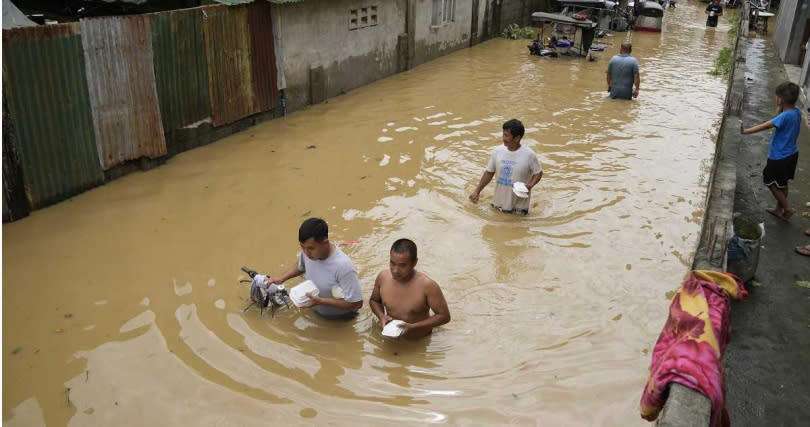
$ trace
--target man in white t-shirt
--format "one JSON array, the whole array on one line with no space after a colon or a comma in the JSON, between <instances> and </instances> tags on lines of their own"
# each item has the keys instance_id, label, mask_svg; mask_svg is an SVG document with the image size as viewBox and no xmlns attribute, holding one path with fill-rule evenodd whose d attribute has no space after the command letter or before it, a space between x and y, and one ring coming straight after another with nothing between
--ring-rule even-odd
<instances>
[{"instance_id":1,"label":"man in white t-shirt","mask_svg":"<svg viewBox=\"0 0 810 427\"><path fill-rule=\"evenodd\" d=\"M475 202L479 200L480 193L489 183L497 175L496 187L491 205L505 212L526 215L529 211L532 188L541 180L543 174L542 167L534 151L528 147L522 146L520 142L525 132L523 124L518 119L511 119L502 125L503 130L502 139L504 144L495 148L492 153L491 158L484 172L476 189L469 197L471 201ZM523 182L528 189L528 196L524 198L516 195L513 191L514 182Z\"/></svg>"},{"instance_id":2,"label":"man in white t-shirt","mask_svg":"<svg viewBox=\"0 0 810 427\"><path fill-rule=\"evenodd\" d=\"M363 304L361 287L356 269L350 259L336 246L328 240L328 224L321 218L309 218L303 222L299 229L299 242L302 250L299 254L296 265L281 276L267 278L270 283L281 284L287 280L305 274L306 279L312 281L318 288L319 294L315 296L307 294L310 299L310 303L302 307L311 308L319 315L328 319L346 319L354 317Z\"/></svg>"}]
</instances>

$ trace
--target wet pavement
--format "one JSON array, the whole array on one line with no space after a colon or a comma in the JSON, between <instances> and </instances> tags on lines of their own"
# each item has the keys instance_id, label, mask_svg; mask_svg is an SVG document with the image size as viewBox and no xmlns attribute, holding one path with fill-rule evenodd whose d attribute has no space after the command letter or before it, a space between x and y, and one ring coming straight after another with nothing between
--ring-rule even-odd
<instances>
[{"instance_id":1,"label":"wet pavement","mask_svg":"<svg viewBox=\"0 0 810 427\"><path fill-rule=\"evenodd\" d=\"M706 31L700 3L689 3L666 15L664 33L616 33L596 62L570 58L551 59L527 56L526 41L493 40L455 53L304 110L175 157L156 170L132 174L3 227L3 420L10 425L187 425L327 422L532 424L540 420L549 425L648 425L638 416L638 402L648 371L650 350L666 318L669 297L687 273L699 235L726 82L707 74L719 49L727 44L728 25ZM410 237L419 245L419 267L442 286L454 320L416 344L384 341L366 305L354 322L330 323L293 309L260 318L256 311L240 314L248 288L237 283L242 265L276 275L296 259L298 224L309 215L327 219L332 237L357 264L366 300L377 272L387 267L389 246L397 237ZM500 137L502 121L515 117L527 124L525 143L538 153L545 169L528 217L505 216L488 207L493 183L476 206L467 200ZM641 96L632 102L606 100L604 69L624 38L631 40L642 71Z\"/></svg>"},{"instance_id":2,"label":"wet pavement","mask_svg":"<svg viewBox=\"0 0 810 427\"><path fill-rule=\"evenodd\" d=\"M754 286L749 284L750 297L746 301L735 303L732 308L732 335L725 357L727 388L727 404L732 426L792 426L805 425L810 417L810 376L806 372L810 359L810 290L797 286L796 281L810 281L810 259L794 253L794 246L810 244L810 237L804 236L803 231L810 228L810 159L810 135L804 126L799 137L800 155L795 180L790 182L789 202L798 212L786 223L766 213L764 209L775 206L774 198L762 182L762 170L766 161L771 132L743 136L738 158L737 181L734 210L766 224ZM775 117L774 89L788 78L771 39L751 38L748 43L745 68L746 84L743 108L743 121L747 128Z\"/></svg>"}]
</instances>

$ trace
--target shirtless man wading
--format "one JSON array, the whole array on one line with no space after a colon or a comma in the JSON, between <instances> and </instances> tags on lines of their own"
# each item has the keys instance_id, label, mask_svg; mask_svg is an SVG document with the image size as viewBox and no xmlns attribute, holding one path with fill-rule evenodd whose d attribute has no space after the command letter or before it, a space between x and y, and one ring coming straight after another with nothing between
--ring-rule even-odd
<instances>
[{"instance_id":1,"label":"shirtless man wading","mask_svg":"<svg viewBox=\"0 0 810 427\"><path fill-rule=\"evenodd\" d=\"M416 271L415 266L417 262L417 247L413 241L406 239L399 239L392 246L390 253L390 268L379 273L376 279L373 291L369 301L372 311L379 319L382 326L395 319L407 322L401 326L403 337L410 340L418 339L430 334L433 328L448 323L451 319L450 312L443 294L438 284L423 273ZM429 315L432 309L434 315Z\"/></svg>"}]
</instances>

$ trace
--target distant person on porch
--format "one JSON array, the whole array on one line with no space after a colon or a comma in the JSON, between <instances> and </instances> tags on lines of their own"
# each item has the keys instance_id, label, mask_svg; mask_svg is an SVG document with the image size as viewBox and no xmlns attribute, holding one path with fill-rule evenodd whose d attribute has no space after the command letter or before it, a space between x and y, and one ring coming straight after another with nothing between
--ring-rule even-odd
<instances>
[{"instance_id":1,"label":"distant person on porch","mask_svg":"<svg viewBox=\"0 0 810 427\"><path fill-rule=\"evenodd\" d=\"M712 0L711 4L706 7L705 11L708 16L706 23L706 27L716 27L718 23L719 16L723 16L723 9L720 4L719 0Z\"/></svg>"},{"instance_id":2,"label":"distant person on porch","mask_svg":"<svg viewBox=\"0 0 810 427\"><path fill-rule=\"evenodd\" d=\"M622 43L619 54L614 56L609 62L607 70L607 88L610 99L624 99L628 100L638 97L640 86L639 63L631 54L632 50L632 44L628 43Z\"/></svg>"}]
</instances>

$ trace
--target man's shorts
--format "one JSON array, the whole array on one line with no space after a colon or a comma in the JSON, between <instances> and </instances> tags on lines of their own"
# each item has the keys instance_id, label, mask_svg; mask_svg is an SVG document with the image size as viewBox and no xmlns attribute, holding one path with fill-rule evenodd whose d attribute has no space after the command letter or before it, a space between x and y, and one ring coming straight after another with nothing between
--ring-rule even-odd
<instances>
[{"instance_id":1,"label":"man's shorts","mask_svg":"<svg viewBox=\"0 0 810 427\"><path fill-rule=\"evenodd\" d=\"M795 170L797 165L798 156L799 152L782 159L776 160L768 159L766 166L763 171L763 181L766 186L776 185L777 188L785 188L788 184L788 180L794 179Z\"/></svg>"},{"instance_id":2,"label":"man's shorts","mask_svg":"<svg viewBox=\"0 0 810 427\"><path fill-rule=\"evenodd\" d=\"M510 210L504 209L491 203L490 206L498 210L503 213L507 213L519 215L527 216L529 212L528 209L512 209Z\"/></svg>"},{"instance_id":3,"label":"man's shorts","mask_svg":"<svg viewBox=\"0 0 810 427\"><path fill-rule=\"evenodd\" d=\"M323 318L329 320L347 320L355 318L358 314L358 311L348 310L342 309L330 306L322 305L318 305L313 307L313 311L318 315Z\"/></svg>"}]
</instances>

